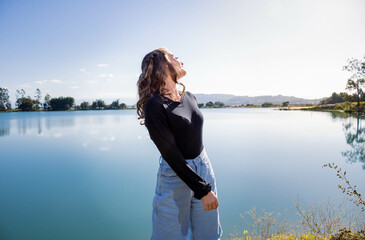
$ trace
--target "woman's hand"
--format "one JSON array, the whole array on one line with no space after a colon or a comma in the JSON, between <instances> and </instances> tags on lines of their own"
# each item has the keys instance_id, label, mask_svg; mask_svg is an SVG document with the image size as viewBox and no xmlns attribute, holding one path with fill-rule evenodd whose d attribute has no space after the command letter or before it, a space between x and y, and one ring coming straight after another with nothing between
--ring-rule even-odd
<instances>
[{"instance_id":1,"label":"woman's hand","mask_svg":"<svg viewBox=\"0 0 365 240\"><path fill-rule=\"evenodd\" d=\"M207 211L212 210L216 210L218 206L219 205L218 200L214 193L212 191L208 193L208 194L201 198L201 200L204 206L204 210Z\"/></svg>"}]
</instances>

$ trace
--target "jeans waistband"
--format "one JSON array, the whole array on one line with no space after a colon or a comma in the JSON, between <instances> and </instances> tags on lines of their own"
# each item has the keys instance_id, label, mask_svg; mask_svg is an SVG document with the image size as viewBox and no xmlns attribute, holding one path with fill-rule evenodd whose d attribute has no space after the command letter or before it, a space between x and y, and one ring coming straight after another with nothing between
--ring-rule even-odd
<instances>
[{"instance_id":1,"label":"jeans waistband","mask_svg":"<svg viewBox=\"0 0 365 240\"><path fill-rule=\"evenodd\" d=\"M193 159L185 159L188 163L191 162L197 162L207 158L207 154L204 146L203 149L199 155ZM165 161L162 156L161 154L159 161L160 165L162 162L163 161Z\"/></svg>"},{"instance_id":2,"label":"jeans waistband","mask_svg":"<svg viewBox=\"0 0 365 240\"><path fill-rule=\"evenodd\" d=\"M186 161L192 161L196 160L194 161L199 161L205 158L206 158L207 154L206 156L206 151L204 147L203 149L199 155L193 159L186 159Z\"/></svg>"}]
</instances>

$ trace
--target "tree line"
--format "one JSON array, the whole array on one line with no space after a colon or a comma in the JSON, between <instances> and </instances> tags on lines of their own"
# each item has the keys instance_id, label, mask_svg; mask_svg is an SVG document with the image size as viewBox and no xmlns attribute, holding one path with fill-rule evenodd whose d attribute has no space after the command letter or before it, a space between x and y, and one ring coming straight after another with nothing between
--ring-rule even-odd
<instances>
[{"instance_id":1,"label":"tree line","mask_svg":"<svg viewBox=\"0 0 365 240\"><path fill-rule=\"evenodd\" d=\"M343 70L346 71L351 72L352 75L347 79L346 90L355 92L351 95L344 92L339 93L333 92L331 96L321 101L320 105L328 104L332 104L348 102L357 102L357 110L359 113L360 109L360 102L365 101L365 93L363 89L365 85L365 55L363 60L359 59L352 58L347 61L347 65L343 66Z\"/></svg>"},{"instance_id":2,"label":"tree line","mask_svg":"<svg viewBox=\"0 0 365 240\"><path fill-rule=\"evenodd\" d=\"M331 96L327 98L326 98L318 103L321 105L328 104L332 104L348 102L357 102L359 99L360 103L361 101L365 101L365 96L362 94L361 93L359 97L357 93L354 93L351 95L345 92L341 92L339 93L333 92Z\"/></svg>"},{"instance_id":3,"label":"tree line","mask_svg":"<svg viewBox=\"0 0 365 240\"><path fill-rule=\"evenodd\" d=\"M42 102L42 94L39 88L37 88L34 97L26 96L26 93L24 89L16 90L16 97L15 106L18 111L39 111L40 109L48 111L71 110L69 109L82 110L92 110L115 109L126 109L127 105L124 103L120 103L118 99L114 101L110 104L106 104L103 100L99 99L96 100L91 103L84 101L79 105L75 105L75 99L72 97L56 97L52 98L47 92ZM0 87L0 111L11 111L12 107L9 96L9 92L7 88Z\"/></svg>"},{"instance_id":4,"label":"tree line","mask_svg":"<svg viewBox=\"0 0 365 240\"><path fill-rule=\"evenodd\" d=\"M223 102L217 101L213 103L212 101L208 101L208 102L204 104L205 103L198 103L198 107L201 108L221 108L225 107L225 104Z\"/></svg>"},{"instance_id":5,"label":"tree line","mask_svg":"<svg viewBox=\"0 0 365 240\"><path fill-rule=\"evenodd\" d=\"M92 102L83 101L80 105L75 105L75 101L73 97L63 97L53 98L47 93L44 98L43 102L41 101L42 97L41 91L37 87L34 97L26 96L25 89L17 90L16 93L16 103L15 103L17 111L37 111L41 109L44 110L56 111L57 110L69 110L72 108L76 110L92 110L115 109L126 109L127 105L124 103L120 103L118 99L114 101L109 105L105 103L102 99L98 99ZM0 87L0 111L11 111L12 109L11 104L9 98L8 89ZM210 101L203 103L198 103L198 108L221 108L228 107L223 102L219 101L214 102ZM257 105L251 104L241 105L241 107L270 107L279 106L273 104L269 102L266 102L261 105ZM281 106L288 106L290 102L283 102Z\"/></svg>"}]
</instances>

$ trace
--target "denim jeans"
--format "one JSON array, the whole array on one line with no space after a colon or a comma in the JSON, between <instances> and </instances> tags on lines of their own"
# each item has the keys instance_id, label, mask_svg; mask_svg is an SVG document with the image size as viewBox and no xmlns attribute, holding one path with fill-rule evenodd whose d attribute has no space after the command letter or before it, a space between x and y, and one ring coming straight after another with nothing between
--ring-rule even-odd
<instances>
[{"instance_id":1,"label":"denim jeans","mask_svg":"<svg viewBox=\"0 0 365 240\"><path fill-rule=\"evenodd\" d=\"M204 207L202 201L195 198L191 190L175 173L161 155L160 158L160 164L157 176L157 181L153 203L152 226L152 240L208 240L219 239L222 234L222 229L219 220L219 215L218 210L204 211ZM199 156L194 159L185 159L192 169L207 182L211 184L213 192L217 195L217 191L214 174L211 164L204 148Z\"/></svg>"}]
</instances>

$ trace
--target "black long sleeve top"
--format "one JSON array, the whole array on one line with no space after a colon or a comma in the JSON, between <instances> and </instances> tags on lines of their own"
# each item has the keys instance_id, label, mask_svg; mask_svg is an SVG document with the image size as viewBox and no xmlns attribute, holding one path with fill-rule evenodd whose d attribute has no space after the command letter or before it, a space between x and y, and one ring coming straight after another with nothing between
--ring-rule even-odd
<instances>
[{"instance_id":1,"label":"black long sleeve top","mask_svg":"<svg viewBox=\"0 0 365 240\"><path fill-rule=\"evenodd\" d=\"M147 127L150 137L157 147L163 157L181 180L185 182L190 189L194 192L194 197L200 199L204 196L209 193L211 189L211 185L194 172L185 159L193 159L199 155L204 148L202 138L203 116L197 105L196 97L192 93L185 91L181 98L180 102L174 101L157 93L146 102L144 111L145 117L145 126Z\"/></svg>"}]
</instances>

